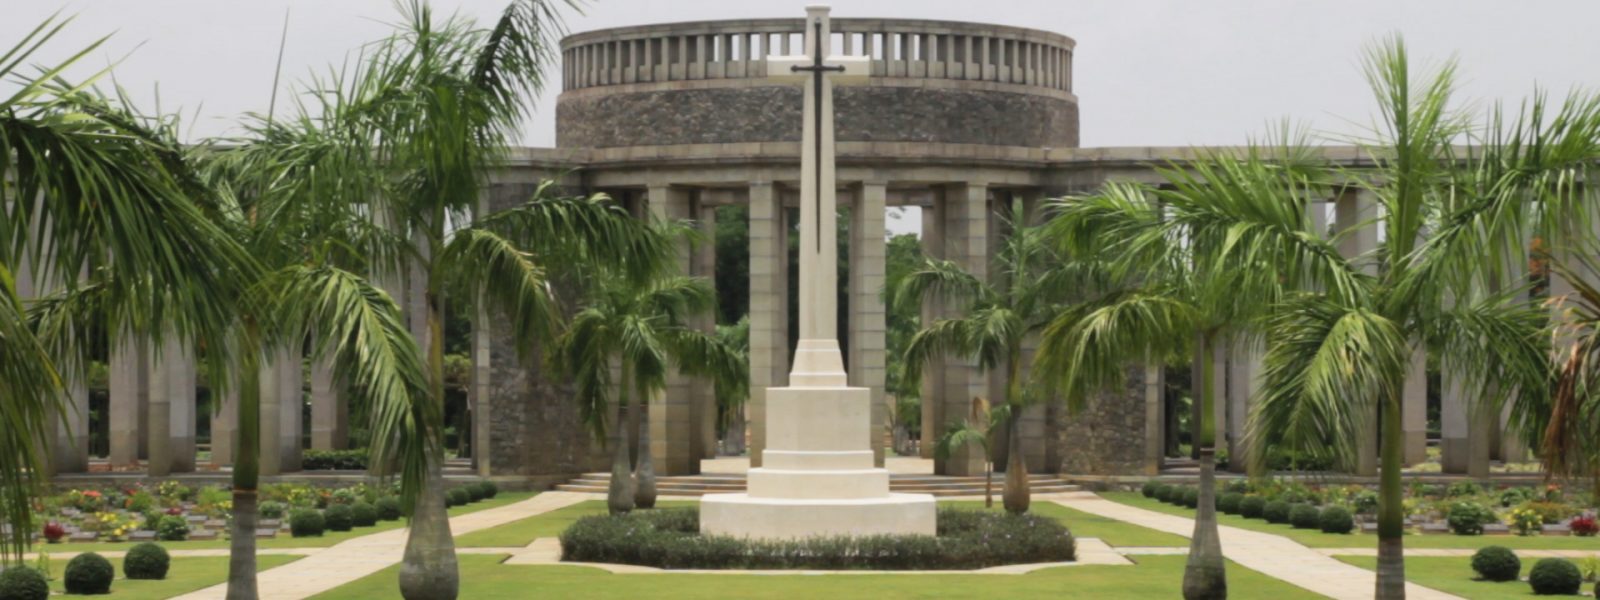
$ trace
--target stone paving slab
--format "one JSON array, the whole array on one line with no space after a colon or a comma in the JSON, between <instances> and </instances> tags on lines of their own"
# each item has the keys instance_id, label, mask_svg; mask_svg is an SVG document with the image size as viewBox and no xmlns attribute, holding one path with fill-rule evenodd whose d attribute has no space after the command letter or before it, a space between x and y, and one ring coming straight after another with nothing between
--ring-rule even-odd
<instances>
[{"instance_id":1,"label":"stone paving slab","mask_svg":"<svg viewBox=\"0 0 1600 600\"><path fill-rule=\"evenodd\" d=\"M1600 550L1560 550L1514 549L1518 557L1579 559L1593 557L1600 558ZM1408 557L1470 557L1477 551L1473 549L1459 549L1407 548L1404 553ZM1316 551L1329 556L1377 556L1377 548L1321 548Z\"/></svg>"},{"instance_id":2,"label":"stone paving slab","mask_svg":"<svg viewBox=\"0 0 1600 600\"><path fill-rule=\"evenodd\" d=\"M172 558L191 557L224 557L229 556L229 548L209 548L207 549L169 549L168 553ZM319 547L307 548L258 548L257 555L285 555L308 556L317 554L327 549ZM87 553L82 551L66 552L49 552L45 549L52 559L68 560L80 554ZM127 550L115 550L111 551L91 551L107 558L118 558L126 556ZM38 553L28 553L24 555L25 560L32 561L38 557Z\"/></svg>"},{"instance_id":3,"label":"stone paving slab","mask_svg":"<svg viewBox=\"0 0 1600 600\"><path fill-rule=\"evenodd\" d=\"M407 529L402 528L354 538L324 549L316 554L315 560L301 560L258 573L258 587L261 600L299 600L347 584L402 561ZM459 535L500 525L562 508L601 496L563 492L546 492L520 502L450 518L451 533ZM226 583L177 597L182 600L222 600L226 594Z\"/></svg>"},{"instance_id":4,"label":"stone paving slab","mask_svg":"<svg viewBox=\"0 0 1600 600\"><path fill-rule=\"evenodd\" d=\"M1366 600L1371 598L1376 585L1376 573L1346 564L1284 537L1227 526L1218 526L1225 557L1238 564L1305 589L1339 600ZM1042 498L1081 511L1187 537L1192 535L1194 524L1192 519L1147 510L1110 501L1087 491L1046 496ZM1444 600L1458 597L1408 582L1406 590L1409 600Z\"/></svg>"}]
</instances>

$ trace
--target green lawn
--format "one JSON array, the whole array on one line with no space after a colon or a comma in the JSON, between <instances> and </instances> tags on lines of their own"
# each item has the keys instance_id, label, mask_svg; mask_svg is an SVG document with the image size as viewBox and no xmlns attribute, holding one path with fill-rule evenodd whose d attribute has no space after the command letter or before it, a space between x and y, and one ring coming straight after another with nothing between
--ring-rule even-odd
<instances>
[{"instance_id":1,"label":"green lawn","mask_svg":"<svg viewBox=\"0 0 1600 600\"><path fill-rule=\"evenodd\" d=\"M1110 545L1120 547L1188 547L1188 538L1080 511L1051 502L1033 501L1029 512L1054 518L1066 525L1078 537L1089 537L1098 538ZM982 510L984 505L981 501L955 501L941 504L967 509ZM1000 504L996 502L994 510L1001 510Z\"/></svg>"},{"instance_id":2,"label":"green lawn","mask_svg":"<svg viewBox=\"0 0 1600 600\"><path fill-rule=\"evenodd\" d=\"M582 517L607 514L607 506L604 500L590 500L549 512L502 525L462 535L456 537L457 547L492 548L526 547L537 538L556 537L572 523ZM659 501L658 507L683 507L698 506L698 501Z\"/></svg>"},{"instance_id":3,"label":"green lawn","mask_svg":"<svg viewBox=\"0 0 1600 600\"><path fill-rule=\"evenodd\" d=\"M1407 557L1406 562L1406 574L1408 581L1434 589L1473 600L1494 600L1535 597L1530 586L1524 581L1498 583L1477 580L1468 557ZM1376 557L1347 556L1337 558L1344 562L1367 569L1376 569ZM1523 578L1537 560L1523 558ZM1580 590L1585 593L1593 592L1593 584L1585 584Z\"/></svg>"},{"instance_id":4,"label":"green lawn","mask_svg":"<svg viewBox=\"0 0 1600 600\"><path fill-rule=\"evenodd\" d=\"M500 564L504 556L461 555L461 598L488 599L539 597L634 600L647 597L656 600L718 598L763 599L811 598L881 600L904 598L993 598L1001 596L1020 598L1069 596L1112 600L1179 597L1185 558L1181 556L1139 556L1135 566L1093 566L1053 568L1025 575L966 575L942 574L840 575L835 576L643 574L616 575L592 568L565 566L509 566ZM1321 596L1230 563L1228 569L1230 600L1285 600L1317 598ZM396 583L399 566L395 566L313 598L320 600L398 598Z\"/></svg>"},{"instance_id":5,"label":"green lawn","mask_svg":"<svg viewBox=\"0 0 1600 600\"><path fill-rule=\"evenodd\" d=\"M1515 549L1573 550L1600 550L1600 538L1565 536L1520 536L1508 535L1486 536L1462 536L1447 534L1407 535L1404 541L1406 548L1475 549L1489 545L1500 545ZM1219 524L1288 537L1308 547L1321 548L1356 548L1377 547L1376 535L1356 533L1343 535L1323 533L1317 530L1295 529L1285 524L1270 524L1265 521L1218 513ZM1138 492L1101 492L1100 496L1110 500L1154 511L1192 518L1195 510L1175 506L1144 497Z\"/></svg>"},{"instance_id":6,"label":"green lawn","mask_svg":"<svg viewBox=\"0 0 1600 600\"><path fill-rule=\"evenodd\" d=\"M308 548L329 547L352 538L405 527L405 520L386 522L380 521L376 526L355 528L348 532L327 532L321 537L294 538L286 532L280 532L277 538L257 540L258 548ZM89 542L83 543L42 544L34 546L33 550L43 550L49 552L80 552L87 551L102 552L128 550L135 542ZM453 507L447 510L451 516L458 516L478 511L507 505L533 497L537 492L501 492L494 498L463 506ZM203 541L159 542L165 547L175 550L228 548L229 544L227 538Z\"/></svg>"},{"instance_id":7,"label":"green lawn","mask_svg":"<svg viewBox=\"0 0 1600 600\"><path fill-rule=\"evenodd\" d=\"M117 569L118 577L113 583L109 597L131 599L165 599L202 589L226 581L228 557L182 557L172 559L168 577L163 580L128 580L121 578L122 568L122 558L109 559ZM263 570L292 562L303 557L279 555L263 555L257 557L259 570ZM51 560L52 588L57 594L64 593L62 575L68 560Z\"/></svg>"}]
</instances>

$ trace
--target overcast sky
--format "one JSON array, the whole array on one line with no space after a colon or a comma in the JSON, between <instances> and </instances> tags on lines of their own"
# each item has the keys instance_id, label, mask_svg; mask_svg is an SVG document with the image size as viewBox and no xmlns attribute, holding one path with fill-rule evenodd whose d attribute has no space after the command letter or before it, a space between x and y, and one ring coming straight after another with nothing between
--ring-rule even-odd
<instances>
[{"instance_id":1,"label":"overcast sky","mask_svg":"<svg viewBox=\"0 0 1600 600\"><path fill-rule=\"evenodd\" d=\"M1418 56L1441 58L1455 55L1461 63L1463 96L1482 103L1498 99L1519 102L1537 83L1559 94L1574 86L1599 87L1600 3L1593 0L1544 1L1480 0L1238 0L1216 1L1176 0L843 0L832 3L836 17L902 17L989 22L1050 30L1076 38L1075 90L1081 100L1082 146L1237 144L1279 118L1294 117L1322 130L1348 132L1369 118L1372 105L1357 62L1364 44L1390 32L1402 32ZM284 67L286 81L343 60L358 44L384 35L397 14L390 0L0 0L0 49L9 48L34 25L58 10L78 17L50 46L45 56L62 57L109 33L113 37L87 64L97 67L120 57L117 78L148 106L158 83L163 110L200 111L192 132L199 137L227 133L241 113L266 109L285 10L290 12ZM805 2L789 0L599 0L568 19L572 31L669 21L801 16ZM543 98L525 129L524 144L546 146L554 144L554 89ZM507 0L434 0L440 12L460 11L489 23Z\"/></svg>"}]
</instances>

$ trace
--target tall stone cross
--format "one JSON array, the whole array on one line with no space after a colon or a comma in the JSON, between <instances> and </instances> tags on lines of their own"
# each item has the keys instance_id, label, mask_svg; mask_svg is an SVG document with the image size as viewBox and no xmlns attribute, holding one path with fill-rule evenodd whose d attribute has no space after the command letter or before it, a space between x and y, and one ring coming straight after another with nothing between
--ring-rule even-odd
<instances>
[{"instance_id":1,"label":"tall stone cross","mask_svg":"<svg viewBox=\"0 0 1600 600\"><path fill-rule=\"evenodd\" d=\"M828 6L807 6L804 55L767 57L768 78L804 82L800 199L801 204L799 306L800 327L795 360L789 381L792 387L844 387L847 382L837 338L837 250L835 158L835 130L832 89L835 83L864 82L869 74L868 57L829 56L831 37Z\"/></svg>"}]
</instances>

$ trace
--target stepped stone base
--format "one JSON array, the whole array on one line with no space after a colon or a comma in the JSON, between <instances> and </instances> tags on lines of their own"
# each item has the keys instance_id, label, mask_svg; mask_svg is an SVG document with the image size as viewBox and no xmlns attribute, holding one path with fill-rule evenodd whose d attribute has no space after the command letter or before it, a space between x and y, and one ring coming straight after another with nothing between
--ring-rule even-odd
<instances>
[{"instance_id":1,"label":"stepped stone base","mask_svg":"<svg viewBox=\"0 0 1600 600\"><path fill-rule=\"evenodd\" d=\"M759 539L791 539L821 536L918 535L936 535L936 509L934 497L926 494L890 494L876 498L840 500L755 498L745 494L714 494L703 497L700 508L701 532L708 535L726 535Z\"/></svg>"}]
</instances>

